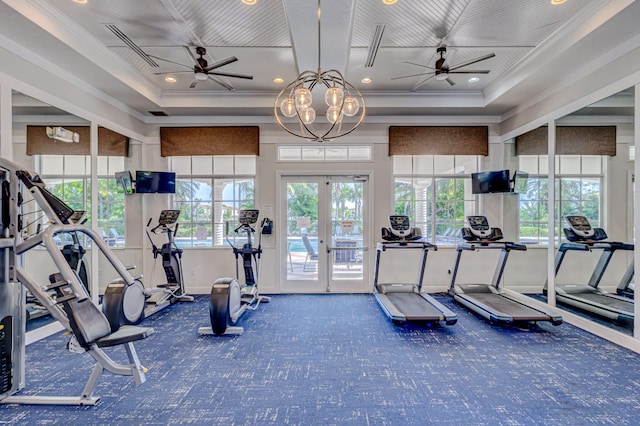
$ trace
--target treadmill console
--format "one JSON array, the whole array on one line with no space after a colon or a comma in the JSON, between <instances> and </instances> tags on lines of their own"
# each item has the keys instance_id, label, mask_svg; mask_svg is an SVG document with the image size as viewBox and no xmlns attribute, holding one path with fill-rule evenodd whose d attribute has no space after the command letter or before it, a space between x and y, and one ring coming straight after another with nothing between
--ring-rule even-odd
<instances>
[{"instance_id":1,"label":"treadmill console","mask_svg":"<svg viewBox=\"0 0 640 426\"><path fill-rule=\"evenodd\" d=\"M411 227L409 217L405 215L391 215L389 218L390 224L390 228L382 228L382 239L386 241L413 241L422 238L422 235L420 229Z\"/></svg>"},{"instance_id":2,"label":"treadmill console","mask_svg":"<svg viewBox=\"0 0 640 426\"><path fill-rule=\"evenodd\" d=\"M491 228L486 217L477 215L478 216L468 216L467 219L470 227L462 229L462 238L466 241L471 241L476 242L480 241L487 242L500 240L504 237L500 228Z\"/></svg>"},{"instance_id":3,"label":"treadmill console","mask_svg":"<svg viewBox=\"0 0 640 426\"><path fill-rule=\"evenodd\" d=\"M403 238L410 234L411 230L410 222L408 216L398 215L393 215L389 217L390 223L390 229L392 234L398 237Z\"/></svg>"},{"instance_id":4,"label":"treadmill console","mask_svg":"<svg viewBox=\"0 0 640 426\"><path fill-rule=\"evenodd\" d=\"M491 231L487 218L484 216L468 216L468 220L471 232L476 236L482 239L487 237L490 235Z\"/></svg>"},{"instance_id":5,"label":"treadmill console","mask_svg":"<svg viewBox=\"0 0 640 426\"><path fill-rule=\"evenodd\" d=\"M259 215L259 210L255 209L241 209L239 213L239 223L243 225L250 225L256 223L258 219Z\"/></svg>"},{"instance_id":6,"label":"treadmill console","mask_svg":"<svg viewBox=\"0 0 640 426\"><path fill-rule=\"evenodd\" d=\"M566 216L566 219L572 231L577 235L581 237L586 238L594 236L595 232L588 220L585 216Z\"/></svg>"},{"instance_id":7,"label":"treadmill console","mask_svg":"<svg viewBox=\"0 0 640 426\"><path fill-rule=\"evenodd\" d=\"M608 237L605 231L601 228L594 228L585 216L570 215L565 217L569 227L563 229L567 240L571 242L588 242L601 241L607 239Z\"/></svg>"}]
</instances>

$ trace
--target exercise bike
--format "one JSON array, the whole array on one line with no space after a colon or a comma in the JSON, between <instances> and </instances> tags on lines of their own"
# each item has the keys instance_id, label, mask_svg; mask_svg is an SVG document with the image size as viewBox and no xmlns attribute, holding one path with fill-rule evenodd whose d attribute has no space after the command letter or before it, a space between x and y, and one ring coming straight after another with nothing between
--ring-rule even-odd
<instances>
[{"instance_id":1,"label":"exercise bike","mask_svg":"<svg viewBox=\"0 0 640 426\"><path fill-rule=\"evenodd\" d=\"M174 237L178 229L179 210L162 210L156 227L149 229L153 218L148 220L146 233L151 243L154 257L153 271L155 271L156 261L160 256L167 281L155 288L145 289L141 281L141 276L135 277L135 281L130 285L126 285L120 280L116 280L107 286L103 299L103 311L111 324L124 325L136 324L143 319L176 302L193 302L195 297L185 294L181 260L183 250L175 245ZM167 241L158 249L150 233L167 233Z\"/></svg>"},{"instance_id":2,"label":"exercise bike","mask_svg":"<svg viewBox=\"0 0 640 426\"><path fill-rule=\"evenodd\" d=\"M240 226L234 230L234 234L246 233L247 242L241 247L236 247L229 239L229 222L226 223L226 229L227 241L232 248L236 261L236 278L219 278L213 284L210 296L209 312L211 327L200 327L198 331L202 334L211 334L220 335L224 334L239 335L243 333L243 327L235 326L240 317L246 312L256 310L262 302L269 303L272 298L259 295L258 285L259 263L262 252L261 245L261 236L266 227L270 226L270 221L265 218L261 224L257 249L253 246L252 239L255 229L251 226L257 222L259 215L259 210L246 210L242 209L239 216ZM239 276L239 259L242 259L244 274L244 283L240 284L238 280Z\"/></svg>"}]
</instances>

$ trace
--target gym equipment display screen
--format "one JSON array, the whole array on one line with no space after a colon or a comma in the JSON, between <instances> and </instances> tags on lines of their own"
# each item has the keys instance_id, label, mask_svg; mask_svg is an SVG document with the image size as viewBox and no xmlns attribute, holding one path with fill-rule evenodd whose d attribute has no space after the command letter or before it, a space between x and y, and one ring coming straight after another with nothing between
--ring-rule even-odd
<instances>
[{"instance_id":1,"label":"gym equipment display screen","mask_svg":"<svg viewBox=\"0 0 640 426\"><path fill-rule=\"evenodd\" d=\"M503 170L499 171L495 171L474 173L471 174L472 186L472 193L475 194L511 192L511 182L509 176L509 170Z\"/></svg>"},{"instance_id":2,"label":"gym equipment display screen","mask_svg":"<svg viewBox=\"0 0 640 426\"><path fill-rule=\"evenodd\" d=\"M176 176L174 172L137 171L136 172L136 193L175 193L176 183Z\"/></svg>"}]
</instances>

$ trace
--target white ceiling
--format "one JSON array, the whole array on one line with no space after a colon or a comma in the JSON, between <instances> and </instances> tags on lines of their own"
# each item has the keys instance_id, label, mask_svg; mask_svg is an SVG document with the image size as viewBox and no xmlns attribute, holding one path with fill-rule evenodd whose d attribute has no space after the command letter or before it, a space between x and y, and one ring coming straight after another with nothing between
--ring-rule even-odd
<instances>
[{"instance_id":1,"label":"white ceiling","mask_svg":"<svg viewBox=\"0 0 640 426\"><path fill-rule=\"evenodd\" d=\"M368 116L453 115L457 114L502 115L516 107L546 94L574 75L606 65L600 56L624 53L619 46L638 35L639 6L627 0L570 0L554 7L549 0L400 0L389 7L380 0L322 0L320 65L323 70L336 68L366 96ZM89 0L86 5L69 0L2 0L0 7L0 34L20 45L16 54L35 55L60 69L91 86L143 118L151 111L162 111L172 116L240 115L271 116L276 94L302 71L318 68L318 2L311 0L257 0L255 5L247 5L238 0ZM434 67L437 46L447 45L447 61L451 67L494 52L496 56L465 68L490 70L489 74L479 74L480 81L470 84L468 74L450 75L456 86L425 76L397 79L393 78L429 71L408 62ZM234 55L238 60L215 71L252 75L252 80L224 77L207 80L190 89L193 61L185 47L205 46L209 64ZM156 58L157 68L150 65L105 26L112 23L146 54ZM372 67L364 67L377 24L386 26ZM175 84L164 81L165 73L178 71ZM368 86L360 82L365 76L373 80ZM275 77L283 78L285 85L272 82Z\"/></svg>"}]
</instances>

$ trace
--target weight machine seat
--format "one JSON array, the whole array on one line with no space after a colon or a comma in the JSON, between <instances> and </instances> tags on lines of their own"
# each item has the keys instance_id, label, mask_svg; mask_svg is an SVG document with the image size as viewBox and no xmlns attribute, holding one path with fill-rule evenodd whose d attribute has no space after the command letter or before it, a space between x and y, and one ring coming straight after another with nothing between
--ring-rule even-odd
<instances>
[{"instance_id":1,"label":"weight machine seat","mask_svg":"<svg viewBox=\"0 0 640 426\"><path fill-rule=\"evenodd\" d=\"M48 277L51 283L49 289L55 289L58 295L56 302L63 305L69 320L69 325L81 346L88 350L92 344L102 347L117 346L146 338L154 332L153 328L130 326L123 326L112 332L110 323L107 318L93 301L84 293L85 298L79 300L69 287L68 281L64 280L59 272Z\"/></svg>"},{"instance_id":2,"label":"weight machine seat","mask_svg":"<svg viewBox=\"0 0 640 426\"><path fill-rule=\"evenodd\" d=\"M120 345L131 342L144 339L154 333L154 329L149 327L129 326L123 326L115 332L97 340L96 343L98 347L108 347Z\"/></svg>"}]
</instances>

